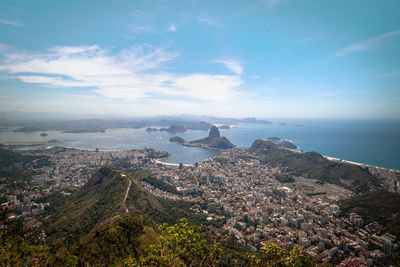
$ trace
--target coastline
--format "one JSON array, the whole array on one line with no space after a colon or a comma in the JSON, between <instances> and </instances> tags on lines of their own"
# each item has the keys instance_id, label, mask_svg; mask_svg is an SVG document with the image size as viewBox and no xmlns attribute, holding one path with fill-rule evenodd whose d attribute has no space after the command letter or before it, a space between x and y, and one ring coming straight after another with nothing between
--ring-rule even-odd
<instances>
[{"instance_id":1,"label":"coastline","mask_svg":"<svg viewBox=\"0 0 400 267\"><path fill-rule=\"evenodd\" d=\"M400 172L400 170L390 168L382 167L374 165L371 165L363 163L351 161L339 158L329 156L320 154L323 155L321 156L328 160L340 163L345 163L355 165L362 167L370 167L393 172ZM307 153L305 152L301 152L299 149L301 148L295 149L282 148L295 153ZM317 153L319 152L317 151L316 151Z\"/></svg>"},{"instance_id":2,"label":"coastline","mask_svg":"<svg viewBox=\"0 0 400 267\"><path fill-rule=\"evenodd\" d=\"M56 141L38 142L23 142L17 141L19 142L6 142L2 143L3 145L8 146L31 146L44 145L61 144L61 142L60 141Z\"/></svg>"},{"instance_id":3,"label":"coastline","mask_svg":"<svg viewBox=\"0 0 400 267\"><path fill-rule=\"evenodd\" d=\"M170 163L164 162L158 159L153 159L154 162L157 163L169 166L175 166L179 167L180 164L178 163ZM192 167L196 165L193 164L181 164L186 167ZM199 164L201 164L200 162Z\"/></svg>"},{"instance_id":4,"label":"coastline","mask_svg":"<svg viewBox=\"0 0 400 267\"><path fill-rule=\"evenodd\" d=\"M57 145L63 143L59 141L57 142L5 142L1 144L8 146L39 146L43 145L45 149L53 147L63 147L68 149L72 149L95 152L97 148L91 149L93 148L85 148ZM322 155L325 159L336 162L350 164L362 167L368 167L377 168L383 170L387 170L393 172L400 172L400 170L372 165L364 163L351 161L339 158L329 156L325 155ZM206 147L207 146L197 146L181 144L188 147L202 147L200 148L216 151L222 152L226 150L224 150ZM127 151L144 149L145 148L136 149L120 150L109 150L99 149L99 152L110 152ZM158 160L155 162L171 166L179 166L179 163L169 163ZM292 149L287 149L287 150L298 153L305 153L298 150ZM194 164L182 164L185 166L194 166ZM172 153L168 158L173 157Z\"/></svg>"},{"instance_id":5,"label":"coastline","mask_svg":"<svg viewBox=\"0 0 400 267\"><path fill-rule=\"evenodd\" d=\"M368 167L377 168L382 170L386 170L394 172L400 172L400 170L399 170L388 168L372 165L367 164L363 163L346 160L338 158L328 156L324 155L321 155L328 160L341 163L345 163L355 165L362 167Z\"/></svg>"}]
</instances>

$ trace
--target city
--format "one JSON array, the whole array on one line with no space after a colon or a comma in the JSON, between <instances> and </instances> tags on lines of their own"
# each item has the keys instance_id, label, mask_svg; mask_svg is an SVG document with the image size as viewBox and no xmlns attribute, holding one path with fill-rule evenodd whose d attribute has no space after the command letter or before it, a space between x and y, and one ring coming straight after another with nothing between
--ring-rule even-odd
<instances>
[{"instance_id":1,"label":"city","mask_svg":"<svg viewBox=\"0 0 400 267\"><path fill-rule=\"evenodd\" d=\"M398 246L399 240L391 233L380 233L383 227L377 221L366 225L358 214L352 213L345 217L341 215L337 201L352 196L353 192L339 186L301 177L292 176L293 181L281 183L279 177L292 175L286 169L261 163L260 157L247 149L235 148L224 151L221 155L192 165L164 163L157 158L167 156L152 149L142 149L126 151L110 151L88 150L58 147L50 147L45 149L24 151L24 155L39 155L48 157L50 164L33 170L39 174L32 175L32 180L20 188L14 188L2 178L2 189L0 197L8 199L1 206L10 210L10 219L24 218L24 224L27 229L39 228L46 219L45 210L50 208L48 203L35 203L37 199L50 193L60 191L64 194L69 194L86 183L95 169L101 166L119 163L125 170L141 168L151 171L157 179L175 188L176 192L168 192L144 181L140 181L145 189L157 197L173 200L183 200L193 203L192 212L207 214L207 221L211 222L207 232L211 240L223 240L233 236L239 244L250 251L254 251L267 242L273 242L286 249L290 249L295 245L301 245L310 255L315 256L318 262L328 262L346 266L351 263L370 266L392 254ZM374 173L380 173L382 184L391 190L397 190L399 172L375 167ZM198 203L206 204L206 209L202 210Z\"/></svg>"}]
</instances>

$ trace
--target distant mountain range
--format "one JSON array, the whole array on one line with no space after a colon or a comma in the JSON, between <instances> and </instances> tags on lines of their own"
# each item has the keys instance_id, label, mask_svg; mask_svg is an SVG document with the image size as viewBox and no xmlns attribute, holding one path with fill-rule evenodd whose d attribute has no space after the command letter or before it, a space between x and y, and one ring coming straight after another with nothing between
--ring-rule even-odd
<instances>
[{"instance_id":1,"label":"distant mountain range","mask_svg":"<svg viewBox=\"0 0 400 267\"><path fill-rule=\"evenodd\" d=\"M16 132L23 132L46 131L54 130L63 131L69 133L92 132L103 132L107 129L118 128L140 128L147 127L148 131L154 131L159 130L174 133L183 132L187 130L209 130L213 124L261 123L262 124L270 124L270 122L265 120L261 120L254 118L237 119L231 118L223 118L196 116L166 116L144 117L129 118L125 117L103 118L80 118L76 116L70 116L63 114L33 113L10 112L0 112L0 126L17 127ZM155 126L162 127L159 129L153 127Z\"/></svg>"}]
</instances>

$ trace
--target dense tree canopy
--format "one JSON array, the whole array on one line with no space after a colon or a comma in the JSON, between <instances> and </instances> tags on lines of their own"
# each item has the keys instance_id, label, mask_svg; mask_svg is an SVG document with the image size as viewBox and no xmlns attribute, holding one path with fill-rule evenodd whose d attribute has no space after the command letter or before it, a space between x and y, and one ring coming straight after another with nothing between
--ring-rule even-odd
<instances>
[{"instance_id":1,"label":"dense tree canopy","mask_svg":"<svg viewBox=\"0 0 400 267\"><path fill-rule=\"evenodd\" d=\"M200 227L191 225L189 225L186 219L181 219L179 223L169 227L165 224L163 224L158 228L161 232L157 244L151 245L144 249L143 254L136 259L129 259L126 261L126 265L131 266L214 266L218 261L218 256L222 251L222 250L219 244L209 244L207 240L200 235Z\"/></svg>"},{"instance_id":2,"label":"dense tree canopy","mask_svg":"<svg viewBox=\"0 0 400 267\"><path fill-rule=\"evenodd\" d=\"M309 255L300 247L296 246L289 250L284 249L273 243L269 243L260 248L260 253L253 254L251 255L252 261L251 266L257 266L296 267L300 267L315 266L316 262L315 258Z\"/></svg>"}]
</instances>

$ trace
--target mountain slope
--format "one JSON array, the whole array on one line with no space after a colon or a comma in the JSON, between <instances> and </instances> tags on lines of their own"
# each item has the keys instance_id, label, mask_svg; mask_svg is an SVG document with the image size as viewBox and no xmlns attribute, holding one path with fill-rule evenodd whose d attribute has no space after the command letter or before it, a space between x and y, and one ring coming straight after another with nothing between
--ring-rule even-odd
<instances>
[{"instance_id":1,"label":"mountain slope","mask_svg":"<svg viewBox=\"0 0 400 267\"><path fill-rule=\"evenodd\" d=\"M354 212L362 216L364 220L365 225L374 221L378 222L384 226L382 232L390 232L400 238L400 194L381 190L356 195L348 199L342 200L338 203L344 215L348 215L349 213Z\"/></svg>"},{"instance_id":2,"label":"mountain slope","mask_svg":"<svg viewBox=\"0 0 400 267\"><path fill-rule=\"evenodd\" d=\"M135 256L139 247L145 242L153 242L155 234L153 229L154 222L146 217L146 212L163 213L163 208L156 198L145 190L136 179L130 175L112 167L102 167L94 174L84 186L70 196L65 197L45 226L47 241L53 253L57 255L57 260L62 266L72 259L78 260L78 264L88 263L92 265L102 264L121 264L122 256L130 257ZM128 188L129 190L125 201L125 196ZM127 213L125 206L129 209Z\"/></svg>"},{"instance_id":3,"label":"mountain slope","mask_svg":"<svg viewBox=\"0 0 400 267\"><path fill-rule=\"evenodd\" d=\"M108 218L124 212L122 204L125 189L128 185L128 181L126 177L122 177L121 173L109 168L100 168L89 180L82 188L69 197L65 204L57 209L57 213L53 216L53 220L46 231L51 238L67 235L66 241L71 242L78 239L83 235L89 233L94 226Z\"/></svg>"},{"instance_id":4,"label":"mountain slope","mask_svg":"<svg viewBox=\"0 0 400 267\"><path fill-rule=\"evenodd\" d=\"M367 169L351 164L334 162L326 159L321 154L314 152L298 153L284 149L279 148L279 146L269 141L259 140L255 141L249 149L250 152L263 156L265 161L271 164L286 167L296 175L331 183L341 185L357 192L361 192L369 190L371 188L378 188L380 184L378 179L370 173Z\"/></svg>"},{"instance_id":5,"label":"mountain slope","mask_svg":"<svg viewBox=\"0 0 400 267\"><path fill-rule=\"evenodd\" d=\"M68 232L67 241L79 239L83 234L87 234L98 224L109 218L126 213L124 202L124 197L129 184L129 178L131 181L131 186L128 195L128 200L133 195L137 195L140 199L135 207L135 203L129 203L128 208L131 213L137 213L144 208L147 209L163 210L162 205L133 178L129 175L116 169L109 167L101 167L89 180L89 181L76 192L70 196L63 206L57 208L57 213L53 216L53 220L47 229L48 235L53 236L63 235Z\"/></svg>"}]
</instances>

